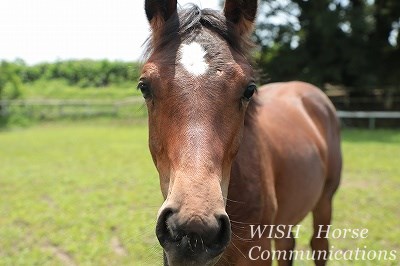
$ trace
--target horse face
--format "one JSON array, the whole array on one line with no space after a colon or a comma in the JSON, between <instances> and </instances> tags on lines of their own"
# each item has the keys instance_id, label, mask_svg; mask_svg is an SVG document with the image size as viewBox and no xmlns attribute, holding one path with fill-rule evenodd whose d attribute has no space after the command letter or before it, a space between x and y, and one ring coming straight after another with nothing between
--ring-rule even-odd
<instances>
[{"instance_id":1,"label":"horse face","mask_svg":"<svg viewBox=\"0 0 400 266\"><path fill-rule=\"evenodd\" d=\"M225 211L231 166L239 147L246 108L255 89L252 70L247 60L241 51L241 43L234 47L229 42L234 38L249 32L249 24L254 18L248 19L250 13L254 15L257 1L248 1L238 5L235 1L227 1L225 8L225 17L212 10L201 10L195 7L176 14L176 1L146 1L146 12L152 28L152 52L143 68L141 78L138 86L146 100L149 123L149 145L153 160L159 173L161 188L165 201L159 212L156 233L159 240L165 251L165 259L168 265L213 265L230 241L231 232L229 219ZM251 9L253 13L245 10Z\"/></svg>"}]
</instances>

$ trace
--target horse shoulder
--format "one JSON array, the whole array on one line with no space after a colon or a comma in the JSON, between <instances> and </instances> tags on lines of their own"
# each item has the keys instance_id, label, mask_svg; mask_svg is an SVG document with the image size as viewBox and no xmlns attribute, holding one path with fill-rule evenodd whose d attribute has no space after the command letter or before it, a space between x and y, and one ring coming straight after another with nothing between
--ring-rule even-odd
<instances>
[{"instance_id":1,"label":"horse shoulder","mask_svg":"<svg viewBox=\"0 0 400 266\"><path fill-rule=\"evenodd\" d=\"M275 138L273 131L280 130L282 134L277 134L279 139L282 136L285 142L291 139L296 142L299 135L305 135L306 140L313 143L318 146L321 157L326 158L331 139L338 135L340 130L339 121L336 115L335 109L326 95L318 88L308 83L295 81L293 82L273 83L260 87L260 105L258 115L258 122L260 127L264 129L264 135ZM279 145L276 140L271 145ZM290 146L295 148L298 146Z\"/></svg>"},{"instance_id":2,"label":"horse shoulder","mask_svg":"<svg viewBox=\"0 0 400 266\"><path fill-rule=\"evenodd\" d=\"M267 143L268 148L265 157L272 157L273 175L264 177L274 180L278 209L277 219L289 221L295 223L303 218L308 211L315 205L322 191L326 177L329 144L331 132L337 125L334 109L325 95L317 88L310 84L299 82L290 82L286 83L273 83L260 87L256 100L258 104L253 126L259 131L260 143ZM296 217L287 217L291 213L296 213ZM297 206L298 202L302 202L302 206ZM284 213L286 217L279 217Z\"/></svg>"}]
</instances>

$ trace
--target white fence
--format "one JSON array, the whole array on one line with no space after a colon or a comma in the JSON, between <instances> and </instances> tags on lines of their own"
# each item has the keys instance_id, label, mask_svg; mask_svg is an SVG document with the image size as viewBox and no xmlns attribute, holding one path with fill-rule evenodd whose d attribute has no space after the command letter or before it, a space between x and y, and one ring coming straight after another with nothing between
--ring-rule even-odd
<instances>
[{"instance_id":1,"label":"white fence","mask_svg":"<svg viewBox=\"0 0 400 266\"><path fill-rule=\"evenodd\" d=\"M18 112L31 117L44 118L58 118L75 116L84 117L97 116L101 115L118 116L122 114L124 116L146 116L146 110L142 97L133 97L127 99L114 101L94 100L22 100L0 101L0 116L7 116L13 112ZM376 119L394 119L399 120L399 127L400 125L400 112L382 111L337 111L339 118L362 119L368 119L368 124L370 129L374 129L376 126Z\"/></svg>"},{"instance_id":2,"label":"white fence","mask_svg":"<svg viewBox=\"0 0 400 266\"><path fill-rule=\"evenodd\" d=\"M45 118L53 118L77 116L84 117L104 115L117 116L122 113L130 113L134 116L143 116L145 112L144 102L142 97L134 97L126 99L113 101L95 100L51 100L47 99L41 100L4 100L0 101L0 116L7 116L14 113L22 114L30 117Z\"/></svg>"},{"instance_id":3,"label":"white fence","mask_svg":"<svg viewBox=\"0 0 400 266\"><path fill-rule=\"evenodd\" d=\"M369 120L368 124L370 129L375 129L376 125L376 119L400 119L400 112L396 111L336 111L340 119L347 118L367 119ZM399 122L398 126L399 124L400 126L400 120Z\"/></svg>"}]
</instances>

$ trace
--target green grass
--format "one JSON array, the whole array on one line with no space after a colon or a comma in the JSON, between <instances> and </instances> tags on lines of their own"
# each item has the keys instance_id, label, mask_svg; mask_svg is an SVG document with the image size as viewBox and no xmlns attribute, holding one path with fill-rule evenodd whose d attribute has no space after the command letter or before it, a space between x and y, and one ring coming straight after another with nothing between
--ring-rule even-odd
<instances>
[{"instance_id":1,"label":"green grass","mask_svg":"<svg viewBox=\"0 0 400 266\"><path fill-rule=\"evenodd\" d=\"M80 265L132 265L133 261L146 265L156 265L161 256L154 233L154 223L157 211L161 201L161 194L158 187L158 178L149 155L146 138L147 131L145 126L127 126L119 124L87 124L83 122L75 125L66 123L39 126L23 130L5 131L0 133L0 155L1 161L0 178L0 265L62 265L63 254L69 259ZM118 255L119 251L127 255Z\"/></svg>"},{"instance_id":2,"label":"green grass","mask_svg":"<svg viewBox=\"0 0 400 266\"><path fill-rule=\"evenodd\" d=\"M29 128L0 131L0 265L67 265L72 262L78 265L161 265L161 252L154 233L155 216L162 200L157 177L147 146L147 129L145 122L135 125L99 119L94 121L62 122L42 124ZM397 250L397 257L400 256L400 232L398 228L400 219L400 169L399 165L400 143L400 131L346 130L343 135L344 169L342 184L335 198L333 224L335 228L369 228L367 239L339 239L330 241L337 249L353 249L367 246L368 250ZM397 265L397 262L338 262L334 261L329 265ZM307 230L298 241L298 249L307 248L311 230ZM312 265L312 263L299 261L294 265ZM304 227L310 228L310 218L304 222Z\"/></svg>"}]
</instances>

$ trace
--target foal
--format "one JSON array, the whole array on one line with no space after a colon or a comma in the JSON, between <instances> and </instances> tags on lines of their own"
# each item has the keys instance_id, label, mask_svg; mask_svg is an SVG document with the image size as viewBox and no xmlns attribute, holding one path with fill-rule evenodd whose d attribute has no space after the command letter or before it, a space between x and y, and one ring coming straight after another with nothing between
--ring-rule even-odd
<instances>
[{"instance_id":1,"label":"foal","mask_svg":"<svg viewBox=\"0 0 400 266\"><path fill-rule=\"evenodd\" d=\"M332 198L339 184L341 168L341 158L339 124L333 106L320 90L309 84L298 82L272 84L260 87L257 94L254 73L249 60L250 37L257 9L257 0L226 0L223 13L207 9L201 10L195 6L177 12L177 0L145 0L145 11L152 30L147 56L138 85L147 103L149 129L149 147L156 167L159 173L161 190L165 200L159 211L156 232L159 241L164 250L164 265L271 265L272 257L254 259L251 253L256 247L263 251L271 251L271 238L265 236L257 237L252 235L250 225L282 225L288 238L275 238L275 250L288 252L293 250L295 242L288 226L297 224L312 210L314 221L314 236L311 241L312 250L328 252L328 241L324 238L317 238L316 233L320 225L324 228L331 222ZM293 258L279 258L279 265L290 265ZM316 265L325 265L326 257L315 259Z\"/></svg>"}]
</instances>

